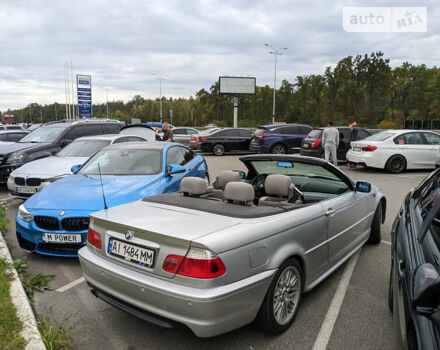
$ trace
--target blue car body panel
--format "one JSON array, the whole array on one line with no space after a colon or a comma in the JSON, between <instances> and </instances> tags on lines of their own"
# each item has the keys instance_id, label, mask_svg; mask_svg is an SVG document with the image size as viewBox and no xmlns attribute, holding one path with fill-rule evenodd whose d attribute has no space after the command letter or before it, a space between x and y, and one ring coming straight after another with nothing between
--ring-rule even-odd
<instances>
[{"instance_id":1,"label":"blue car body panel","mask_svg":"<svg viewBox=\"0 0 440 350\"><path fill-rule=\"evenodd\" d=\"M188 176L203 177L208 173L207 164L202 156L197 155L185 165L186 172L166 177L166 150L176 144L171 142L163 150L162 170L159 174L151 175L102 175L102 189L100 177L96 175L90 175L74 174L55 182L28 199L24 204L27 211L34 216L40 216L58 219L58 229L44 229L37 226L35 220L27 222L16 216L16 224L17 236L19 240L25 240L26 246L34 246L34 250L38 253L48 255L71 257L77 257L77 249L86 243L87 229L75 231L63 229L62 220L72 218L87 218L92 213L104 209L103 188L107 205L111 207L139 200L148 196L169 192L174 192L179 190L181 179ZM59 243L51 244L43 242L42 237L43 233L73 234L80 233L82 238L80 244Z\"/></svg>"}]
</instances>

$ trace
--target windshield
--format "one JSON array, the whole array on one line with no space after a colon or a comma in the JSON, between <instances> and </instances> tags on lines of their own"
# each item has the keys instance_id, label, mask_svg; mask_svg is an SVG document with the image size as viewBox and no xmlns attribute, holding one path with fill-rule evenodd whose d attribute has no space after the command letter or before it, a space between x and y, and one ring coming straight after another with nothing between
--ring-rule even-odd
<instances>
[{"instance_id":1,"label":"windshield","mask_svg":"<svg viewBox=\"0 0 440 350\"><path fill-rule=\"evenodd\" d=\"M56 154L60 157L90 157L98 151L104 147L110 144L110 140L76 140Z\"/></svg>"},{"instance_id":2,"label":"windshield","mask_svg":"<svg viewBox=\"0 0 440 350\"><path fill-rule=\"evenodd\" d=\"M115 149L101 151L92 158L80 169L79 174L90 175L99 175L98 163L102 175L150 175L160 173L162 166L162 152L158 150L132 149Z\"/></svg>"},{"instance_id":3,"label":"windshield","mask_svg":"<svg viewBox=\"0 0 440 350\"><path fill-rule=\"evenodd\" d=\"M393 133L392 133L388 131L383 131L365 138L363 141L383 141L397 134Z\"/></svg>"},{"instance_id":4,"label":"windshield","mask_svg":"<svg viewBox=\"0 0 440 350\"><path fill-rule=\"evenodd\" d=\"M68 125L50 125L37 128L18 142L22 143L30 142L37 143L50 143L56 140L66 128Z\"/></svg>"},{"instance_id":5,"label":"windshield","mask_svg":"<svg viewBox=\"0 0 440 350\"><path fill-rule=\"evenodd\" d=\"M255 131L255 135L259 135L264 133L268 131L268 129L264 127L260 127Z\"/></svg>"},{"instance_id":6,"label":"windshield","mask_svg":"<svg viewBox=\"0 0 440 350\"><path fill-rule=\"evenodd\" d=\"M326 169L319 165L315 165L311 164L296 162L288 162L270 161L252 161L251 163L255 170L258 175L262 174L266 175L273 174L279 174L291 176L296 176L317 177L341 181L341 179ZM288 163L289 167L284 166L284 163Z\"/></svg>"},{"instance_id":7,"label":"windshield","mask_svg":"<svg viewBox=\"0 0 440 350\"><path fill-rule=\"evenodd\" d=\"M323 130L317 129L311 131L310 132L307 136L307 138L321 138Z\"/></svg>"}]
</instances>

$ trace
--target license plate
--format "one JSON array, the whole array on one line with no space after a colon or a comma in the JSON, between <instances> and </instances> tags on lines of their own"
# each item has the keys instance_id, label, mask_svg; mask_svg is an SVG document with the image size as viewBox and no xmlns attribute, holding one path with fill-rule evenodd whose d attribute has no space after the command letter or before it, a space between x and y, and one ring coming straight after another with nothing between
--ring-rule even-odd
<instances>
[{"instance_id":1,"label":"license plate","mask_svg":"<svg viewBox=\"0 0 440 350\"><path fill-rule=\"evenodd\" d=\"M128 261L133 262L141 266L152 267L154 262L154 257L155 251L150 249L145 248L135 245L129 244L125 242L110 238L108 245L108 253L124 259Z\"/></svg>"},{"instance_id":2,"label":"license plate","mask_svg":"<svg viewBox=\"0 0 440 350\"><path fill-rule=\"evenodd\" d=\"M37 188L27 187L16 187L16 192L19 193L33 194L37 193Z\"/></svg>"},{"instance_id":3,"label":"license plate","mask_svg":"<svg viewBox=\"0 0 440 350\"><path fill-rule=\"evenodd\" d=\"M361 147L353 147L353 151L356 152L361 152Z\"/></svg>"},{"instance_id":4,"label":"license plate","mask_svg":"<svg viewBox=\"0 0 440 350\"><path fill-rule=\"evenodd\" d=\"M68 234L48 233L43 233L42 238L43 242L54 243L82 243L82 238L81 234Z\"/></svg>"}]
</instances>

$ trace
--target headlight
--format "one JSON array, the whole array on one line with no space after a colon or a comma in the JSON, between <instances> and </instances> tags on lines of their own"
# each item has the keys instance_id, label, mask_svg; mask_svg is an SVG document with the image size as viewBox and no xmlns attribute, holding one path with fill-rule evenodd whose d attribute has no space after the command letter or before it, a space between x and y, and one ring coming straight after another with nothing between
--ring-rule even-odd
<instances>
[{"instance_id":1,"label":"headlight","mask_svg":"<svg viewBox=\"0 0 440 350\"><path fill-rule=\"evenodd\" d=\"M22 163L25 157L25 155L26 154L22 153L14 152L16 153L12 153L9 157L6 162L8 164Z\"/></svg>"},{"instance_id":2,"label":"headlight","mask_svg":"<svg viewBox=\"0 0 440 350\"><path fill-rule=\"evenodd\" d=\"M60 175L52 178L44 179L43 182L53 183L54 182L65 177L66 176L68 175L66 174L62 174L64 175Z\"/></svg>"},{"instance_id":3,"label":"headlight","mask_svg":"<svg viewBox=\"0 0 440 350\"><path fill-rule=\"evenodd\" d=\"M29 222L33 220L33 215L30 214L26 209L23 204L19 206L18 211L18 217L27 222Z\"/></svg>"}]
</instances>

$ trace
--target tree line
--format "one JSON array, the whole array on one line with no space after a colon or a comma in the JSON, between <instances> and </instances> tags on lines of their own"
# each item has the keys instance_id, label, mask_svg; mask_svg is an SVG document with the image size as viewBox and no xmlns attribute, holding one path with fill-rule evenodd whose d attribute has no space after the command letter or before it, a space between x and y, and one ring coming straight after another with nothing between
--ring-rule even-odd
<instances>
[{"instance_id":1,"label":"tree line","mask_svg":"<svg viewBox=\"0 0 440 350\"><path fill-rule=\"evenodd\" d=\"M398 128L403 126L406 120L440 120L440 69L436 67L428 68L423 64L417 66L407 62L395 68L390 67L390 60L380 51L369 54L344 57L333 67L327 67L323 74L297 76L293 81L283 80L276 92L276 121L291 123L301 123L317 126L325 125L327 121L332 120L338 125L345 125L356 120L362 127L379 128ZM203 126L211 122L220 126L232 126L233 114L233 96L219 94L219 85L217 81L208 90L202 89L189 98L162 98L164 121L171 121L170 110L173 111L173 125L181 125ZM239 126L248 127L271 123L272 115L273 87L266 85L256 87L256 95L247 95L239 97ZM160 99L146 99L137 94L129 101L112 101L108 103L109 117L131 122L131 118L138 118L143 122L159 120ZM65 104L40 105L36 103L32 103L21 109L2 111L6 114L15 114L17 122L44 122L65 118ZM93 113L95 117L106 117L106 104L93 104Z\"/></svg>"}]
</instances>

